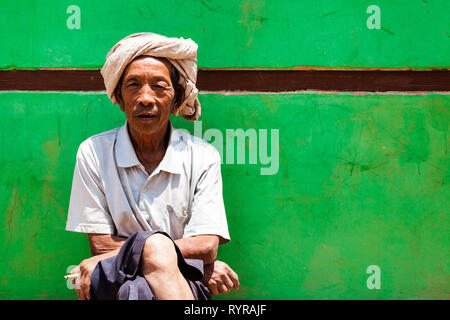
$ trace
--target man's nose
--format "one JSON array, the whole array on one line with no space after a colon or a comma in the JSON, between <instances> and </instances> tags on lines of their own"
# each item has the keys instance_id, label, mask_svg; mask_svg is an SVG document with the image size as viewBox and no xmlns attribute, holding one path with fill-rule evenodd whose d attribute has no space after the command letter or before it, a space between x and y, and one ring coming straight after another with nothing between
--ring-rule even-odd
<instances>
[{"instance_id":1,"label":"man's nose","mask_svg":"<svg viewBox=\"0 0 450 320\"><path fill-rule=\"evenodd\" d=\"M139 93L138 101L137 102L145 106L153 106L155 103L155 94L153 90L152 90L150 86L147 85L142 87L140 92Z\"/></svg>"}]
</instances>

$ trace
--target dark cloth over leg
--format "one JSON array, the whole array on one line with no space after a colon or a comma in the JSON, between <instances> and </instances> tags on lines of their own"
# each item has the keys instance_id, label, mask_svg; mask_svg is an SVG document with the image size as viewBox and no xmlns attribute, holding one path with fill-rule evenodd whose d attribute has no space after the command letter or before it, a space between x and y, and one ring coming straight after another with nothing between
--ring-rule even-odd
<instances>
[{"instance_id":1,"label":"dark cloth over leg","mask_svg":"<svg viewBox=\"0 0 450 320\"><path fill-rule=\"evenodd\" d=\"M117 256L100 261L95 268L91 276L91 296L93 300L155 300L152 290L148 283L140 272L139 267L143 249L146 239L150 236L156 233L160 233L168 237L173 241L167 233L160 231L139 231L130 236L121 248ZM182 274L187 281L191 289L196 300L211 300L211 294L206 285L202 282L203 274L203 261L198 259L185 259L176 244L174 243L178 259L178 266Z\"/></svg>"}]
</instances>

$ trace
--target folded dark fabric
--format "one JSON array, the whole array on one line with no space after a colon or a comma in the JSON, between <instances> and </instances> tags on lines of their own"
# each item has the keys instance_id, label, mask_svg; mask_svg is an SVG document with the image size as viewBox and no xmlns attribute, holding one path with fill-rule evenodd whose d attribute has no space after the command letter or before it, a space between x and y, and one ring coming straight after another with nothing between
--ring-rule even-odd
<instances>
[{"instance_id":1,"label":"folded dark fabric","mask_svg":"<svg viewBox=\"0 0 450 320\"><path fill-rule=\"evenodd\" d=\"M140 231L131 235L123 245L120 250L117 256L102 260L98 263L91 276L91 299L96 300L156 300L150 286L138 269L141 258L144 245L147 238L155 233L160 233L168 237L173 241L167 233L160 231ZM211 294L206 285L202 282L203 274L203 261L198 259L185 259L180 250L174 242L175 247L178 259L178 267L190 286L196 300L207 300L211 299Z\"/></svg>"}]
</instances>

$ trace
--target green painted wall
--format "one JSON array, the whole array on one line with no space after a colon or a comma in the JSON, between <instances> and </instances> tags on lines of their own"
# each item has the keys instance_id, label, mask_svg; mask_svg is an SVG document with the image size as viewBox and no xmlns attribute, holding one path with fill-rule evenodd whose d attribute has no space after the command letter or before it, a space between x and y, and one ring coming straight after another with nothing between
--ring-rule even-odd
<instances>
[{"instance_id":1,"label":"green painted wall","mask_svg":"<svg viewBox=\"0 0 450 320\"><path fill-rule=\"evenodd\" d=\"M341 68L362 68L372 67L425 69L450 67L450 34L448 13L450 9L450 2L445 0L401 0L395 1L381 0L371 1L349 0L279 0L275 1L257 0L176 0L154 1L142 0L128 1L125 6L122 0L99 1L83 0L2 0L0 4L0 22L2 37L0 56L0 69L23 68L76 68L93 69L102 67L107 52L118 40L131 33L146 31L191 38L199 44L199 68L292 68L302 66ZM380 9L380 29L369 29L366 24L374 12L366 13L369 5L377 5ZM80 12L80 29L68 29L75 24L74 11L66 10L72 5L78 5Z\"/></svg>"},{"instance_id":2,"label":"green painted wall","mask_svg":"<svg viewBox=\"0 0 450 320\"><path fill-rule=\"evenodd\" d=\"M391 94L308 93L297 92L290 94L201 94L202 114L198 127L180 118L173 119L174 125L202 136L216 134L215 139L207 139L222 151L224 196L232 242L220 247L219 258L230 264L240 276L241 289L216 299L449 299L449 192L450 170L449 157L450 95L442 93L413 95ZM450 67L449 2L444 0L402 0L394 1L320 0L316 1L202 0L131 1L124 6L123 1L53 0L3 0L0 4L0 22L1 32L0 69L78 68L97 69L103 65L107 51L120 39L130 33L148 31L194 39L199 45L199 68L229 68L288 69L305 67L358 69L375 68L439 69ZM81 141L94 134L123 124L125 119L117 106L112 106L105 93L57 92L0 92L0 213L0 299L76 299L62 277L69 266L77 264L90 254L86 235L64 231L76 150ZM245 153L252 149L258 158L245 157L242 165L230 156L230 130L239 128L254 136L245 141ZM372 264L381 268L381 290L368 290L366 270ZM365 12L371 4L380 7L380 29L369 29L366 25L372 14ZM80 29L70 29L74 12L66 11L71 4L80 7ZM263 175L265 169L277 174Z\"/></svg>"},{"instance_id":3,"label":"green painted wall","mask_svg":"<svg viewBox=\"0 0 450 320\"><path fill-rule=\"evenodd\" d=\"M240 276L241 290L216 298L228 299L449 299L449 187L450 177L449 154L450 95L440 94L416 95L371 95L295 93L238 95L202 94L202 135L214 128L226 138L227 129L270 129L279 130L279 169L275 175L261 175L261 157L252 165L247 157L244 164L222 164L224 195L232 241L219 249L219 258L230 264ZM0 92L0 107L3 114L0 121L0 212L4 213L0 225L0 299L76 299L75 293L67 288L62 278L68 266L76 264L89 255L87 235L64 231L76 151L79 143L91 135L123 124L125 115L101 93L78 93ZM381 290L369 290L366 285L368 265L378 265L381 269ZM173 125L194 131L193 124L176 117ZM252 141L247 141L246 148L253 148ZM258 132L258 151L262 135ZM224 159L229 151L224 144Z\"/></svg>"}]
</instances>

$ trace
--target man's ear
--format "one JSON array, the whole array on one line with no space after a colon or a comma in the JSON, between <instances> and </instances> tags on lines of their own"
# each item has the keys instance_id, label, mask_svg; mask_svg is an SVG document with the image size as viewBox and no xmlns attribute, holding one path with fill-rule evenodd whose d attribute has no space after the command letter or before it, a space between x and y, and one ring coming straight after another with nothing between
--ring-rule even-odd
<instances>
[{"instance_id":1,"label":"man's ear","mask_svg":"<svg viewBox=\"0 0 450 320\"><path fill-rule=\"evenodd\" d=\"M176 88L177 95L174 99L172 105L172 113L174 114L179 108L184 100L185 92L184 88L180 85L179 84L177 90Z\"/></svg>"},{"instance_id":2,"label":"man's ear","mask_svg":"<svg viewBox=\"0 0 450 320\"><path fill-rule=\"evenodd\" d=\"M121 84L119 83L116 87L114 91L114 95L116 99L120 106L120 109L123 111L125 111L122 97L121 92Z\"/></svg>"}]
</instances>

